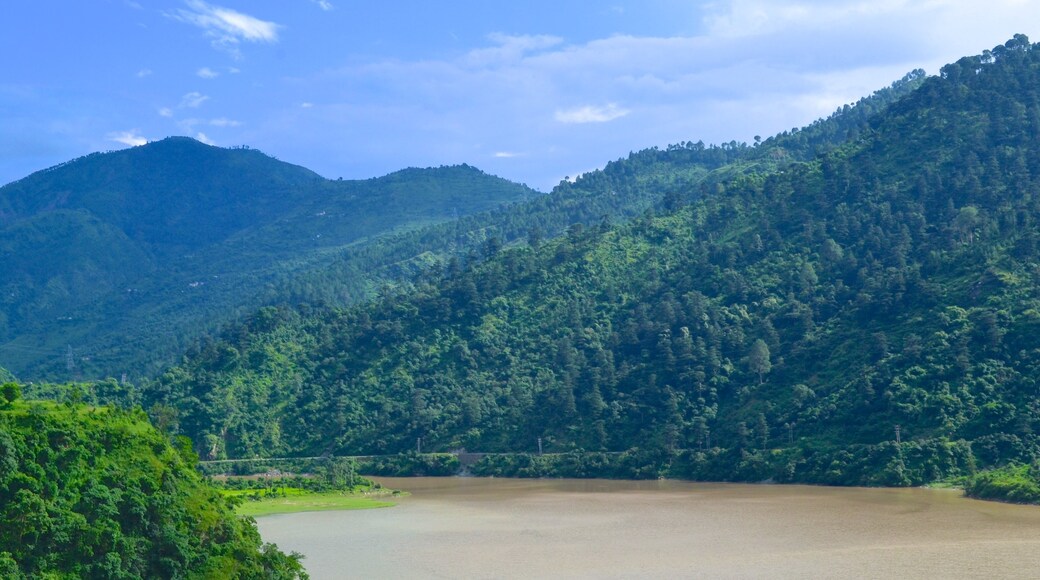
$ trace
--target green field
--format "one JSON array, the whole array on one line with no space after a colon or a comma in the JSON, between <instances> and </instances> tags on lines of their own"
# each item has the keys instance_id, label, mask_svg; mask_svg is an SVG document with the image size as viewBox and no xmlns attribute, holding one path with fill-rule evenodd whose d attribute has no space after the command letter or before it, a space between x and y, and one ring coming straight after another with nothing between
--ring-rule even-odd
<instances>
[{"instance_id":1,"label":"green field","mask_svg":"<svg viewBox=\"0 0 1040 580\"><path fill-rule=\"evenodd\" d=\"M352 510L391 507L396 503L383 500L391 494L381 494L376 496L354 493L345 493L337 491L327 492L310 492L297 488L279 488L280 493L258 499L247 499L236 508L237 515L256 517L284 513L291 513L311 511ZM255 492L251 490L228 490L223 493L229 496L247 496Z\"/></svg>"}]
</instances>

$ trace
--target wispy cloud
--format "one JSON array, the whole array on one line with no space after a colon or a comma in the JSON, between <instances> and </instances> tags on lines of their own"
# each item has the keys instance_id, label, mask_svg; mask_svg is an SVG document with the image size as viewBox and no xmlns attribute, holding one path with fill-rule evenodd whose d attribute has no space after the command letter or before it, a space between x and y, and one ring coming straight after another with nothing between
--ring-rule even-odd
<instances>
[{"instance_id":1,"label":"wispy cloud","mask_svg":"<svg viewBox=\"0 0 1040 580\"><path fill-rule=\"evenodd\" d=\"M241 41L269 43L277 42L280 24L264 20L227 8L210 4L200 0L185 0L188 9L179 9L166 15L177 20L194 25L204 30L211 39L215 47L228 50L237 55L237 46Z\"/></svg>"},{"instance_id":2,"label":"wispy cloud","mask_svg":"<svg viewBox=\"0 0 1040 580\"><path fill-rule=\"evenodd\" d=\"M487 37L495 46L473 50L467 54L466 63L471 66L483 67L498 63L518 61L527 55L548 49L563 43L563 39L558 37L546 35L508 35L500 33L493 33Z\"/></svg>"},{"instance_id":3,"label":"wispy cloud","mask_svg":"<svg viewBox=\"0 0 1040 580\"><path fill-rule=\"evenodd\" d=\"M211 98L198 92L191 92L184 95L181 100L179 106L181 108L197 108L203 104L203 103Z\"/></svg>"},{"instance_id":4,"label":"wispy cloud","mask_svg":"<svg viewBox=\"0 0 1040 580\"><path fill-rule=\"evenodd\" d=\"M196 75L200 77L200 78L209 79L217 78L221 74L207 67L203 67L197 70Z\"/></svg>"},{"instance_id":5,"label":"wispy cloud","mask_svg":"<svg viewBox=\"0 0 1040 580\"><path fill-rule=\"evenodd\" d=\"M162 107L157 111L160 116L168 118L173 116L173 110L167 107Z\"/></svg>"},{"instance_id":6,"label":"wispy cloud","mask_svg":"<svg viewBox=\"0 0 1040 580\"><path fill-rule=\"evenodd\" d=\"M519 157L524 154L514 152L504 151L494 152L493 156L494 158L503 159L507 159Z\"/></svg>"},{"instance_id":7,"label":"wispy cloud","mask_svg":"<svg viewBox=\"0 0 1040 580\"><path fill-rule=\"evenodd\" d=\"M629 114L630 110L622 108L614 103L610 103L604 106L597 106L589 105L571 109L561 110L557 110L554 117L559 122L569 124L602 123L609 122L625 116Z\"/></svg>"},{"instance_id":8,"label":"wispy cloud","mask_svg":"<svg viewBox=\"0 0 1040 580\"><path fill-rule=\"evenodd\" d=\"M333 5L330 1L326 0L312 0L312 2L319 6L322 10L326 11L330 11L334 9Z\"/></svg>"},{"instance_id":9,"label":"wispy cloud","mask_svg":"<svg viewBox=\"0 0 1040 580\"><path fill-rule=\"evenodd\" d=\"M144 78L149 76L153 74L153 70L145 68L140 70L135 74L139 78Z\"/></svg>"},{"instance_id":10,"label":"wispy cloud","mask_svg":"<svg viewBox=\"0 0 1040 580\"><path fill-rule=\"evenodd\" d=\"M225 127L237 127L243 124L239 121L221 117L221 118L210 119L209 124L212 126L224 128Z\"/></svg>"},{"instance_id":11,"label":"wispy cloud","mask_svg":"<svg viewBox=\"0 0 1040 580\"><path fill-rule=\"evenodd\" d=\"M106 138L110 141L117 142L129 146L139 146L148 143L148 139L140 135L138 128L127 131L113 132L106 135Z\"/></svg>"},{"instance_id":12,"label":"wispy cloud","mask_svg":"<svg viewBox=\"0 0 1040 580\"><path fill-rule=\"evenodd\" d=\"M196 136L196 139L201 142L208 145L214 146L217 144L212 140L204 133L198 132Z\"/></svg>"},{"instance_id":13,"label":"wispy cloud","mask_svg":"<svg viewBox=\"0 0 1040 580\"><path fill-rule=\"evenodd\" d=\"M301 109L302 108L311 108L314 106L313 103L309 102L304 102L300 104Z\"/></svg>"}]
</instances>

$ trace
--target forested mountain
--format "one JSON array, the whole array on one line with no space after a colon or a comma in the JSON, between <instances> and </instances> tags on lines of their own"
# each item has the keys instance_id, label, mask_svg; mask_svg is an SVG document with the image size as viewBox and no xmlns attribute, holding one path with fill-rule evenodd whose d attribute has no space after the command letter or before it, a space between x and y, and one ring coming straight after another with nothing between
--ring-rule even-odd
<instances>
[{"instance_id":1,"label":"forested mountain","mask_svg":"<svg viewBox=\"0 0 1040 580\"><path fill-rule=\"evenodd\" d=\"M1040 362L1040 220L1040 50L1019 35L1005 45L949 65L855 127L845 144L813 148L825 155L794 163L752 147L717 166L717 179L683 179L706 168L678 160L696 145L635 155L562 189L613 179L611 171L658 189L660 205L627 224L573 227L559 240L504 248L487 243L485 261L453 262L373 303L339 311L264 309L217 341L205 343L145 390L146 404L189 436L204 456L398 452L413 448L419 437L427 450L534 451L540 437L548 451L641 449L639 475L662 474L699 478L904 485L1038 457L1037 379ZM772 139L773 151L795 132Z\"/></svg>"},{"instance_id":2,"label":"forested mountain","mask_svg":"<svg viewBox=\"0 0 1040 580\"><path fill-rule=\"evenodd\" d=\"M126 150L84 157L32 175L0 189L0 340L0 360L23 378L144 375L216 324L271 301L287 301L285 280L331 263L343 248L364 246L377 237L403 229L415 228L533 197L537 192L465 166L405 170L381 178L359 181L326 180L311 171L276 160L252 149L220 149L186 138L171 138Z\"/></svg>"},{"instance_id":3,"label":"forested mountain","mask_svg":"<svg viewBox=\"0 0 1040 580\"><path fill-rule=\"evenodd\" d=\"M13 384L4 384L0 392L0 575L5 579L38 578L306 578L298 559L284 554L271 544L263 544L253 521L237 517L220 493L204 482L194 469L197 458L188 445L176 450L163 435L149 425L143 413L77 405L19 401Z\"/></svg>"},{"instance_id":4,"label":"forested mountain","mask_svg":"<svg viewBox=\"0 0 1040 580\"><path fill-rule=\"evenodd\" d=\"M668 204L678 191L693 191L742 172L763 171L813 157L865 129L869 116L920 85L924 71L914 71L902 80L802 130L791 130L752 147L734 142L715 147L692 142L641 151L557 187L547 196L465 166L403 171L381 178L361 181L328 181L305 169L276 161L255 150L214 148L186 138L172 138L123 151L86 156L0 188L0 265L7 275L0 289L0 360L25 378L69 379L128 375L132 378L149 377L200 336L265 304L349 304L375 296L382 286L408 280L419 271L455 258L474 259L490 247L557 236L571 225L626 220L655 205Z\"/></svg>"}]
</instances>

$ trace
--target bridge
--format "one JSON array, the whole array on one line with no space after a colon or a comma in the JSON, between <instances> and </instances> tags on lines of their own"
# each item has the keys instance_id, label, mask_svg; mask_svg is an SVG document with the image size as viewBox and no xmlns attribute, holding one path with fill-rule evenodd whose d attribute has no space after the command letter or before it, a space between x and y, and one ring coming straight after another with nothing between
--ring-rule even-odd
<instances>
[{"instance_id":1,"label":"bridge","mask_svg":"<svg viewBox=\"0 0 1040 580\"><path fill-rule=\"evenodd\" d=\"M395 454L353 455L332 455L297 457L280 457L225 459L215 460L200 460L199 464L204 466L225 464L255 462L313 461L324 461L334 459L367 460L402 457L407 455L399 453ZM468 467L478 462L485 457L510 457L524 455L535 455L549 457L566 455L573 452L547 452L543 453L531 452L479 452L455 451L440 453L420 453L412 456L425 457L438 457L449 455L457 457L462 467ZM627 451L611 451L607 452L593 451L586 452L607 455L621 455Z\"/></svg>"}]
</instances>

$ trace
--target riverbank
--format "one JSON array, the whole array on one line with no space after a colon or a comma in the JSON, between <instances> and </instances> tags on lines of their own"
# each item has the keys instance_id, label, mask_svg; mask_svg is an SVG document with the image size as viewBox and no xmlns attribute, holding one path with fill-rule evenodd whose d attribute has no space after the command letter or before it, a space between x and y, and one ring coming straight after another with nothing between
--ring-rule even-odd
<instances>
[{"instance_id":1,"label":"riverbank","mask_svg":"<svg viewBox=\"0 0 1040 580\"><path fill-rule=\"evenodd\" d=\"M972 498L1020 504L1029 504L1036 505L1040 504L1040 474L1035 466L1029 465L1010 465L997 469L979 473L969 479L964 488L967 496Z\"/></svg>"},{"instance_id":2,"label":"riverbank","mask_svg":"<svg viewBox=\"0 0 1040 580\"><path fill-rule=\"evenodd\" d=\"M363 493L350 493L337 491L323 492L314 492L290 488L283 494L270 494L262 498L245 500L236 507L236 513L241 516L257 517L278 514L320 511L345 510L359 510L392 507L396 503L387 499L404 495L399 492Z\"/></svg>"}]
</instances>

